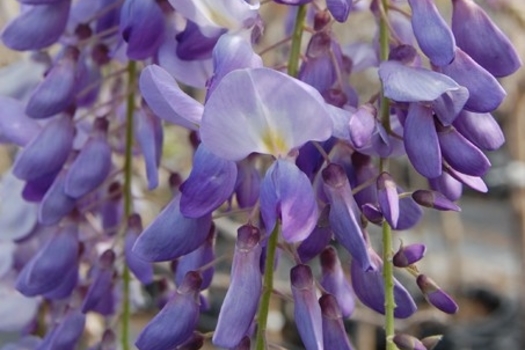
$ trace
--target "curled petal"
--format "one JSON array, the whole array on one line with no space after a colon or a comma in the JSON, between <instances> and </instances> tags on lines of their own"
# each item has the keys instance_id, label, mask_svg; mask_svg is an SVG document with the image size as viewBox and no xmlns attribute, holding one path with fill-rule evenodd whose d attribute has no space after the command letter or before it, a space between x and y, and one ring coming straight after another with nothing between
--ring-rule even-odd
<instances>
[{"instance_id":1,"label":"curled petal","mask_svg":"<svg viewBox=\"0 0 525 350\"><path fill-rule=\"evenodd\" d=\"M176 258L189 253L198 248L205 240L208 234L211 224L211 215L206 215L196 219L184 217L180 211L180 196L177 196L167 205L157 217L144 231L139 237L135 243L132 250L137 256L144 260L152 262L172 260Z\"/></svg>"},{"instance_id":2,"label":"curled petal","mask_svg":"<svg viewBox=\"0 0 525 350\"><path fill-rule=\"evenodd\" d=\"M246 225L239 228L232 266L231 275L231 281L224 301L220 311L217 326L212 339L214 345L221 347L232 348L236 346L243 338L246 334L255 315L262 288L262 279L259 265L262 249L260 243L260 231L255 227Z\"/></svg>"},{"instance_id":3,"label":"curled petal","mask_svg":"<svg viewBox=\"0 0 525 350\"><path fill-rule=\"evenodd\" d=\"M509 75L515 72L522 64L522 62L515 48L507 37L495 24L488 16L483 9L472 0L453 0L452 30L458 46L474 59L478 63L496 77L501 77ZM476 32L476 36L471 34Z\"/></svg>"},{"instance_id":4,"label":"curled petal","mask_svg":"<svg viewBox=\"0 0 525 350\"><path fill-rule=\"evenodd\" d=\"M142 95L153 112L160 118L172 123L194 130L199 123L203 112L203 106L184 93L170 74L158 65L150 65L143 70L140 77L139 84Z\"/></svg>"},{"instance_id":5,"label":"curled petal","mask_svg":"<svg viewBox=\"0 0 525 350\"><path fill-rule=\"evenodd\" d=\"M200 144L195 153L193 162L193 166L189 177L180 187L182 194L180 202L181 209L181 213L188 218L197 218L213 212L217 208L232 195L235 187L237 176L237 166L235 162L222 159L218 157L207 149L203 144Z\"/></svg>"},{"instance_id":6,"label":"curled petal","mask_svg":"<svg viewBox=\"0 0 525 350\"><path fill-rule=\"evenodd\" d=\"M63 33L67 23L71 2L71 0L62 0L52 3L32 6L25 11L9 23L4 29L1 36L3 43L8 47L14 50L24 51L25 50L37 50L42 49L56 42Z\"/></svg>"},{"instance_id":7,"label":"curled petal","mask_svg":"<svg viewBox=\"0 0 525 350\"><path fill-rule=\"evenodd\" d=\"M434 65L439 66L444 66L453 61L454 57L455 40L453 35L445 20L440 15L435 5L433 0L408 0L409 4L412 10L411 22L416 39L421 49Z\"/></svg>"},{"instance_id":8,"label":"curled petal","mask_svg":"<svg viewBox=\"0 0 525 350\"><path fill-rule=\"evenodd\" d=\"M234 71L224 77L206 103L200 130L203 143L218 156L231 160L239 160L254 152L274 155L276 157L286 156L291 150L300 147L309 140L324 141L332 134L332 123L321 96L311 87L282 73L266 68L242 69ZM292 103L292 101L302 101L301 105Z\"/></svg>"},{"instance_id":9,"label":"curled petal","mask_svg":"<svg viewBox=\"0 0 525 350\"><path fill-rule=\"evenodd\" d=\"M405 334L396 334L393 338L393 340L392 340L397 347L401 350L427 350L427 349L420 340L412 336Z\"/></svg>"},{"instance_id":10,"label":"curled petal","mask_svg":"<svg viewBox=\"0 0 525 350\"><path fill-rule=\"evenodd\" d=\"M262 216L266 227L269 231L273 229L278 219L282 219L282 234L284 239L289 242L296 242L301 241L307 238L313 230L316 224L318 216L318 209L311 184L306 175L298 169L296 165L286 160L279 159L269 168L261 184L261 192L260 199Z\"/></svg>"}]
</instances>

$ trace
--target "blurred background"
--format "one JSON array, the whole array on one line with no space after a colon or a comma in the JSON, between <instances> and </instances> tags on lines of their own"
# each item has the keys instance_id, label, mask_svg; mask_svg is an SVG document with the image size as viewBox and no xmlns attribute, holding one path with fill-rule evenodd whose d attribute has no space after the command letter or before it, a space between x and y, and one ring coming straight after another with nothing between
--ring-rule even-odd
<instances>
[{"instance_id":1,"label":"blurred background","mask_svg":"<svg viewBox=\"0 0 525 350\"><path fill-rule=\"evenodd\" d=\"M426 258L417 266L455 297L460 307L458 315L449 316L427 306L413 279L403 273L398 276L413 293L420 304L420 311L413 317L397 322L398 329L420 337L436 334L445 334L444 339L435 350L514 350L525 349L525 70L523 66L517 73L500 81L509 95L495 114L505 133L507 141L504 147L488 154L493 166L484 179L490 188L486 195L466 190L459 204L463 211L458 213L425 210L425 217L416 228L408 232L395 233L394 244L416 242L426 243L428 248ZM479 2L514 43L525 62L525 2L521 0L487 0ZM346 324L353 343L361 350L384 349L382 330L382 317L360 305ZM301 344L293 322L293 309L280 299L274 297L269 327L273 341L288 349L301 349ZM349 23L335 25L334 29L343 44L357 40L372 40L374 33L374 22L368 13L351 14ZM211 311L202 317L200 327L204 332L213 330L222 299L216 296L224 295L228 285L229 263L223 261L218 267L211 291ZM165 163L187 175L192 154L181 152L188 136L175 127L171 137L167 131ZM266 29L261 48L265 47L281 39L286 15L284 7L263 6L262 16L266 23ZM27 55L13 52L0 45L0 94L8 88L3 81ZM368 70L353 77L355 87L364 101L377 89L377 76L375 70ZM219 229L218 250L232 251L236 223L226 219L216 223ZM292 262L283 259L275 288L284 294L290 294L287 278ZM17 1L1 0L0 5L0 28L19 10ZM146 224L167 200L165 188L148 195L158 198L143 207L151 215ZM8 168L12 160L12 149L0 145L0 173ZM152 310L134 315L134 329L137 334L156 311ZM424 180L411 172L408 176L410 188L425 188ZM436 1L445 18L450 18L450 1ZM0 334L0 346L16 334ZM264 57L269 65L279 64L270 57ZM348 256L343 253L340 260L348 262ZM88 332L98 331L93 324ZM372 229L371 237L379 236Z\"/></svg>"}]
</instances>

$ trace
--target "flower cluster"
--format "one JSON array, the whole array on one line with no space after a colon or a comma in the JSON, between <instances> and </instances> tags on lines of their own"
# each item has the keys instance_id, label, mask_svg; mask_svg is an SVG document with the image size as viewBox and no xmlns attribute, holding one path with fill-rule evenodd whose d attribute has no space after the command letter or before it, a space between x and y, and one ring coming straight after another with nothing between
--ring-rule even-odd
<instances>
[{"instance_id":1,"label":"flower cluster","mask_svg":"<svg viewBox=\"0 0 525 350\"><path fill-rule=\"evenodd\" d=\"M80 341L89 312L104 316L106 328L91 346L95 349L116 349L118 332L123 350L128 349L130 305L142 293L131 291L134 281L157 290L150 298L162 308L133 341L140 350L199 349L209 337L216 347L236 349L266 348L269 341L265 333L274 272L281 259L291 259L289 299L293 299L295 324L306 349L353 349L342 322L353 314L357 301L386 317L388 349L431 349L440 337L417 339L405 334L394 335L393 318L408 318L418 310L411 293L393 276L393 267L407 271L429 303L449 315L459 310L455 301L415 265L426 254L426 247L418 243L403 245L394 253L391 237L418 224L424 207L455 211L464 185L481 192L488 191L482 178L491 165L484 152L497 149L505 142L502 131L491 114L502 102L506 94L497 79L514 73L522 64L510 41L473 0L452 0L452 18L450 27L431 0L312 1L182 0L22 0L22 12L5 26L1 34L2 44L11 49L33 53L0 71L1 83L9 88L0 98L0 141L17 146L12 166L1 181L0 226L2 233L0 275L3 294L0 329L21 331L24 336L15 347L33 349L73 349ZM138 192L163 186L166 170L161 164L167 123L187 132L192 141L192 166L186 177L182 168L169 174L172 199L148 225L143 226ZM201 313L208 312L215 263L220 259L231 259L230 283L212 336L197 329ZM352 12L370 11L376 20L377 35L372 43L344 43L337 38L334 22L351 23ZM291 24L284 26L288 36L268 49L260 50L266 39L263 5L289 11ZM226 257L216 255L217 217L237 218L236 242ZM382 88L366 102L349 82L352 74L368 68L375 69ZM409 189L389 171L388 162L397 161L428 179L428 188ZM372 226L382 226L383 251L378 252ZM271 49L280 65L272 66L262 56ZM300 56L302 32L310 33L305 52ZM12 79L21 64L27 72L24 79Z\"/></svg>"}]
</instances>

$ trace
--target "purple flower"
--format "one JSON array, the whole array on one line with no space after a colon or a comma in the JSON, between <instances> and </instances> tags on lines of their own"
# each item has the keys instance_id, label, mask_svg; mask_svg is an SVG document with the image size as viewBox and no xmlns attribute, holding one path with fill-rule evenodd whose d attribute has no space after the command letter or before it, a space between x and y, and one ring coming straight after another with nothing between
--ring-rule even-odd
<instances>
[{"instance_id":1,"label":"purple flower","mask_svg":"<svg viewBox=\"0 0 525 350\"><path fill-rule=\"evenodd\" d=\"M321 308L322 316L323 344L325 349L329 349L352 350L353 348L348 338L343 322L343 315L336 299L332 294L324 294L319 300L319 304Z\"/></svg>"}]
</instances>

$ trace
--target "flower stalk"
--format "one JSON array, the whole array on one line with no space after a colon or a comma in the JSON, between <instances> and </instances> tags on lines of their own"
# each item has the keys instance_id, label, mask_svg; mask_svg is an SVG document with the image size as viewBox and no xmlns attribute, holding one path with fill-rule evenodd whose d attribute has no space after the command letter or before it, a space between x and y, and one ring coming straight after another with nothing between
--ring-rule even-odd
<instances>
[{"instance_id":1,"label":"flower stalk","mask_svg":"<svg viewBox=\"0 0 525 350\"><path fill-rule=\"evenodd\" d=\"M289 59L288 62L288 67L287 71L290 76L296 77L298 73L300 52L305 20L306 18L307 9L306 5L302 5L298 7L294 28L292 36L292 41Z\"/></svg>"}]
</instances>

